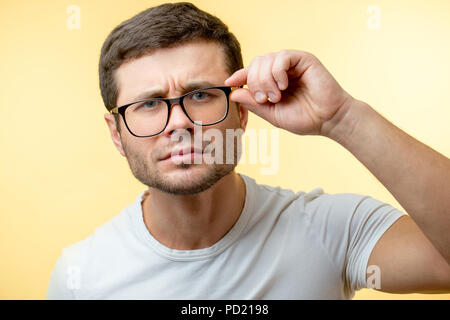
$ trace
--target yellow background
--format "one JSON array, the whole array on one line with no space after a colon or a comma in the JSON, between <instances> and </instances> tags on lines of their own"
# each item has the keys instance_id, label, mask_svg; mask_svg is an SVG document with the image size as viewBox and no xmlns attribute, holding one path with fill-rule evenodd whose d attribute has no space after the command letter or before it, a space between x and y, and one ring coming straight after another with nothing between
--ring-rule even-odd
<instances>
[{"instance_id":1,"label":"yellow background","mask_svg":"<svg viewBox=\"0 0 450 320\"><path fill-rule=\"evenodd\" d=\"M105 111L99 92L97 68L100 48L108 33L120 22L161 1L90 1L84 0L32 1L0 0L0 11L0 299L41 299L45 297L49 276L63 247L83 239L133 201L144 188L132 175L125 160L114 148L103 118ZM450 1L352 0L340 1L328 0L256 1L228 0L224 1L193 1L197 6L221 18L241 42L246 66L255 56L284 49L298 49L314 53L347 91L355 97L368 103L399 127L446 156L450 157ZM349 192L367 194L401 208L387 190L347 151L336 143L322 137L300 136L280 131L279 171L277 175L261 175L259 165L241 164L237 171L253 177L260 183L307 191L319 186L329 193ZM450 295L393 295L363 289L356 294L355 299L448 299ZM81 29L67 29L67 7L75 4L81 8ZM371 16L367 9L370 5L378 5L381 15L380 29L370 29L367 24ZM248 128L270 128L270 124L251 113Z\"/></svg>"}]
</instances>

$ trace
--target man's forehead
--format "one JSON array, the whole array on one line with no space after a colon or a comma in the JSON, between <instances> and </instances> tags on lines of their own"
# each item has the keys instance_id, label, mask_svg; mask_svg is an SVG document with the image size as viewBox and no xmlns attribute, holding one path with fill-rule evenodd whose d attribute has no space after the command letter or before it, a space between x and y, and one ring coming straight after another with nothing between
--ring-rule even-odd
<instances>
[{"instance_id":1,"label":"man's forehead","mask_svg":"<svg viewBox=\"0 0 450 320\"><path fill-rule=\"evenodd\" d=\"M120 74L150 72L157 75L179 71L187 71L194 74L207 71L212 72L222 71L227 69L226 56L222 47L217 42L196 41L172 47L155 49L148 53L137 58L133 58L123 63L116 71L117 74Z\"/></svg>"},{"instance_id":2,"label":"man's forehead","mask_svg":"<svg viewBox=\"0 0 450 320\"><path fill-rule=\"evenodd\" d=\"M202 42L192 42L174 47L168 48L157 49L141 57L127 61L120 66L116 71L115 76L118 87L119 95L125 89L127 97L130 93L137 98L147 98L151 92L162 94L175 86L177 90L184 91L209 86L223 85L223 78L228 76L225 59L222 48L218 43L201 41Z\"/></svg>"}]
</instances>

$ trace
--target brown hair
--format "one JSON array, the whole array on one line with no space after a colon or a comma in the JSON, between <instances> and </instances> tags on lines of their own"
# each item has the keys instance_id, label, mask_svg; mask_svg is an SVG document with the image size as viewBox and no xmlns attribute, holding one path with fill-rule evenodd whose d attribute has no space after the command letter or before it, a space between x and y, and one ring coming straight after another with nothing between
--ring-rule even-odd
<instances>
[{"instance_id":1,"label":"brown hair","mask_svg":"<svg viewBox=\"0 0 450 320\"><path fill-rule=\"evenodd\" d=\"M201 39L218 42L222 47L225 54L227 71L231 74L243 67L243 61L239 42L224 23L216 17L199 9L191 3L183 2L163 4L143 11L115 27L106 39L101 49L99 65L99 75L101 95L106 108L110 110L116 107L118 91L114 78L114 73L125 61L143 56L156 49L172 47L187 42ZM118 117L115 113L116 123L118 125Z\"/></svg>"}]
</instances>

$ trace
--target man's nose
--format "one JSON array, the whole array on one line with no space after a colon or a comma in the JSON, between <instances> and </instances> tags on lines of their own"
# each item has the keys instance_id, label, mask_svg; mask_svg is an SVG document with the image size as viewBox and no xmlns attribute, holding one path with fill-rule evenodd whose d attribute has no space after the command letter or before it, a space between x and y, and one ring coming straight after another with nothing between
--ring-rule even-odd
<instances>
[{"instance_id":1,"label":"man's nose","mask_svg":"<svg viewBox=\"0 0 450 320\"><path fill-rule=\"evenodd\" d=\"M194 131L194 125L189 119L182 109L181 105L178 103L174 103L170 108L171 110L167 125L163 133L170 136L177 130L187 130L191 133L195 132Z\"/></svg>"}]
</instances>

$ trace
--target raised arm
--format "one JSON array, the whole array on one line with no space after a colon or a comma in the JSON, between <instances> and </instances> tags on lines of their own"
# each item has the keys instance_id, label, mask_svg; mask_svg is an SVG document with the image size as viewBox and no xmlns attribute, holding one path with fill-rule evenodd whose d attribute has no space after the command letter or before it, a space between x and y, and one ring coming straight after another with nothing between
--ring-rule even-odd
<instances>
[{"instance_id":1,"label":"raised arm","mask_svg":"<svg viewBox=\"0 0 450 320\"><path fill-rule=\"evenodd\" d=\"M389 292L450 292L450 160L407 134L388 121L366 103L355 99L343 89L315 56L304 51L285 50L255 58L249 67L239 70L228 79L224 84L236 86L247 84L248 88L236 90L230 98L240 103L275 126L300 135L320 135L325 136L339 143L349 151L372 172L375 177L387 188L403 207L409 215L398 220L388 229L375 246L368 264L379 265L381 272L381 290Z\"/></svg>"}]
</instances>

